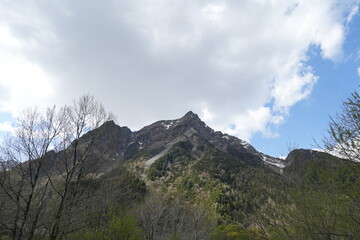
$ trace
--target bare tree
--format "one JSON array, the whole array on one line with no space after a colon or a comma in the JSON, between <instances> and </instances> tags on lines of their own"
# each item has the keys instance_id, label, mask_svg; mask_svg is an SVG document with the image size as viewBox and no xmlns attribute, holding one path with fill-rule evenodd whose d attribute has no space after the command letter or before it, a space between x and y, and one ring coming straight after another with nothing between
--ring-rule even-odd
<instances>
[{"instance_id":1,"label":"bare tree","mask_svg":"<svg viewBox=\"0 0 360 240\"><path fill-rule=\"evenodd\" d=\"M360 95L356 90L343 104L342 108L342 112L338 113L335 118L331 118L328 131L329 137L325 138L324 142L326 149L332 152L336 152L340 155L351 160L356 162L360 162Z\"/></svg>"},{"instance_id":2,"label":"bare tree","mask_svg":"<svg viewBox=\"0 0 360 240\"><path fill-rule=\"evenodd\" d=\"M289 139L287 143L287 149L288 153L289 153L294 150L299 148L298 144L293 141L292 141Z\"/></svg>"},{"instance_id":3,"label":"bare tree","mask_svg":"<svg viewBox=\"0 0 360 240\"><path fill-rule=\"evenodd\" d=\"M346 197L348 210L348 215L351 219L348 225L352 227L352 231L359 233L360 231L360 192L358 187L358 183L360 178L360 108L360 95L358 91L354 91L348 99L342 104L342 112L338 113L335 118L331 118L328 131L329 135L323 142L327 150L337 154L352 161L352 164L348 163L352 171L356 172L355 176L352 178L351 182L356 186L355 189L342 189L338 191L347 196Z\"/></svg>"},{"instance_id":4,"label":"bare tree","mask_svg":"<svg viewBox=\"0 0 360 240\"><path fill-rule=\"evenodd\" d=\"M6 229L11 231L13 239L21 239L26 238L31 239L37 226L46 194L49 181L40 181L41 174L47 154L50 149L55 138L58 137L63 126L62 120L63 116L62 110L59 111L54 107L46 109L48 110L42 115L36 108L28 109L19 117L17 129L14 136L10 136L0 147L1 154L0 157L3 162L16 162L18 165L10 170L4 168L0 175L0 185L7 209L16 209L14 213L8 213L8 218L5 219L1 218L1 226Z\"/></svg>"},{"instance_id":5,"label":"bare tree","mask_svg":"<svg viewBox=\"0 0 360 240\"><path fill-rule=\"evenodd\" d=\"M69 226L73 225L72 219L74 208L78 210L86 189L85 181L95 177L100 164L99 157L94 151L94 142L98 136L94 134L83 142L81 137L90 130L95 129L105 122L114 118L112 114L107 114L102 104L96 102L92 96L85 95L73 103L73 105L66 107L66 119L61 139L62 151L59 155L55 165L55 169L48 178L53 189L57 196L58 201L55 208L54 217L54 222L51 228L50 239L62 239L63 235L66 234ZM53 179L59 178L58 185Z\"/></svg>"},{"instance_id":6,"label":"bare tree","mask_svg":"<svg viewBox=\"0 0 360 240\"><path fill-rule=\"evenodd\" d=\"M141 225L144 231L145 235L145 239L150 240L159 239L161 233L163 233L162 228L165 224L165 217L167 213L168 207L165 199L160 197L150 195L140 207L138 213Z\"/></svg>"},{"instance_id":7,"label":"bare tree","mask_svg":"<svg viewBox=\"0 0 360 240\"><path fill-rule=\"evenodd\" d=\"M112 114L106 112L102 104L96 101L93 96L87 95L81 97L71 105L60 108L52 107L43 112L33 108L26 111L19 117L15 136L9 137L0 147L0 158L1 162L12 161L19 163L12 170L4 169L0 173L0 202L6 206L1 208L0 227L11 232L12 239L33 239L35 232L51 239L61 239L67 232L69 227L72 223L74 209L79 210L84 197L86 181L95 176L99 163L99 157L94 149L94 142L97 136L94 134L84 140L81 137L88 132L96 128L105 122L114 118ZM48 216L44 217L45 211Z\"/></svg>"},{"instance_id":8,"label":"bare tree","mask_svg":"<svg viewBox=\"0 0 360 240\"><path fill-rule=\"evenodd\" d=\"M138 215L140 224L144 231L146 240L160 239L170 239L173 237L180 239L195 240L208 239L211 231L215 225L215 218L210 209L200 205L195 205L191 206L179 200L177 201L172 201L166 197L154 195L150 195L138 209L137 215Z\"/></svg>"}]
</instances>

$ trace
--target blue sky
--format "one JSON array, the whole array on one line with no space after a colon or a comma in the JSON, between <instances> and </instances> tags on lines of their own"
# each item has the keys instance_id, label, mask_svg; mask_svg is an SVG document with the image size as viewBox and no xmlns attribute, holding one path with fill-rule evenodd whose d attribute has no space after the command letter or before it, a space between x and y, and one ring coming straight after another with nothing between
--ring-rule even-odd
<instances>
[{"instance_id":1,"label":"blue sky","mask_svg":"<svg viewBox=\"0 0 360 240\"><path fill-rule=\"evenodd\" d=\"M341 103L359 84L360 50L359 39L360 33L359 0L297 0L255 1L215 0L193 1L139 0L125 1L105 0L100 3L82 0L77 1L67 0L42 1L0 0L0 135L11 132L11 123L23 109L34 105L43 108L55 104L68 104L81 95L91 93L118 117L118 124L136 130L157 120L179 118L190 110L197 113L212 128L234 135L253 144L257 149L273 156L286 155L289 143L302 148L312 148L314 137L318 142L326 132L329 117L340 110Z\"/></svg>"},{"instance_id":2,"label":"blue sky","mask_svg":"<svg viewBox=\"0 0 360 240\"><path fill-rule=\"evenodd\" d=\"M360 78L360 73L357 71L360 66L360 17L357 13L349 26L344 45L344 60L337 62L322 59L319 48L313 47L311 50L310 58L308 62L313 67L316 74L319 78L312 91L309 97L293 106L285 123L281 125L278 129L280 137L269 139L264 138L261 134L256 134L251 142L258 149L273 156L286 155L291 147L308 148L318 148L317 144L321 145L323 137L327 135L328 125L330 118L336 116L337 113L341 112L341 105L350 95L354 90L359 90Z\"/></svg>"}]
</instances>

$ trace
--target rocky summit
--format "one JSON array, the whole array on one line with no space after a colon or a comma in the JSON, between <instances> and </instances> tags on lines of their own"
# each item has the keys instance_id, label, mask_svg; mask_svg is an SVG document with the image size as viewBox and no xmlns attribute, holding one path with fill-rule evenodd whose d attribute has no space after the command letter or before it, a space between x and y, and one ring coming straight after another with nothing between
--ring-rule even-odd
<instances>
[{"instance_id":1,"label":"rocky summit","mask_svg":"<svg viewBox=\"0 0 360 240\"><path fill-rule=\"evenodd\" d=\"M164 120L158 121L137 131L133 132L128 127L121 127L117 125L112 121L104 123L101 127L89 132L82 137L79 141L85 143L94 137L95 141L94 144L96 151L109 161L113 161L117 164L121 164L128 161L141 158L144 163L144 168L147 168L158 159L166 154L179 143L186 143L191 144L191 149L189 149L189 153L194 159L199 160L205 156L204 146L208 145L225 154L232 156L234 161L242 162L251 165L256 165L261 164L275 168L281 168L285 167L286 161L266 155L258 151L248 143L238 138L219 131L215 131L208 126L200 119L198 115L190 111L180 118L173 120Z\"/></svg>"}]
</instances>

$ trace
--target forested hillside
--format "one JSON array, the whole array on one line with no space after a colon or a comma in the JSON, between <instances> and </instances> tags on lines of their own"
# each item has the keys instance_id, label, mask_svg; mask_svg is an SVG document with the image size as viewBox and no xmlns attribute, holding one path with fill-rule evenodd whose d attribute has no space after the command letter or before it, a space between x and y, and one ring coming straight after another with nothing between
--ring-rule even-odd
<instances>
[{"instance_id":1,"label":"forested hillside","mask_svg":"<svg viewBox=\"0 0 360 240\"><path fill-rule=\"evenodd\" d=\"M19 123L16 133L1 144L0 199L0 239L145 239L149 240L166 239L235 239L360 239L360 167L357 156L358 151L359 95L355 94L344 105L347 109L355 125L347 125L346 129L340 128L346 124L333 118L327 145L332 151L336 146L342 158L320 151L300 149L292 150L284 160L268 156L258 151L249 144L235 137L212 130L194 113L190 112L178 119L159 121L133 133L129 128L116 125L111 114L106 112L102 105L89 96L82 97L72 105L61 108L50 108L43 112L31 109L19 118ZM350 145L351 154L345 154Z\"/></svg>"}]
</instances>

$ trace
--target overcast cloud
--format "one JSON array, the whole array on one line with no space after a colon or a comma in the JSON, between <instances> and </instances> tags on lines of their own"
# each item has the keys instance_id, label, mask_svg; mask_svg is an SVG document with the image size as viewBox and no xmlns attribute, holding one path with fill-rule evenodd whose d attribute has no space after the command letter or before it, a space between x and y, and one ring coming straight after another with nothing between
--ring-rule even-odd
<instances>
[{"instance_id":1,"label":"overcast cloud","mask_svg":"<svg viewBox=\"0 0 360 240\"><path fill-rule=\"evenodd\" d=\"M199 114L210 126L248 140L256 133L260 132L267 137L277 136L276 128L285 121L292 106L310 95L318 77L311 66L307 64L309 48L319 48L323 58L336 62L342 61L343 55L342 47L346 36L347 27L358 10L359 1L329 0L280 0L276 1L252 0L214 1L158 0L104 1L67 0L37 1L0 0L0 111L10 111L14 116L24 107L35 104L67 103L85 93L93 94L118 116L118 122L135 130L156 120L177 118L191 110Z\"/></svg>"}]
</instances>

